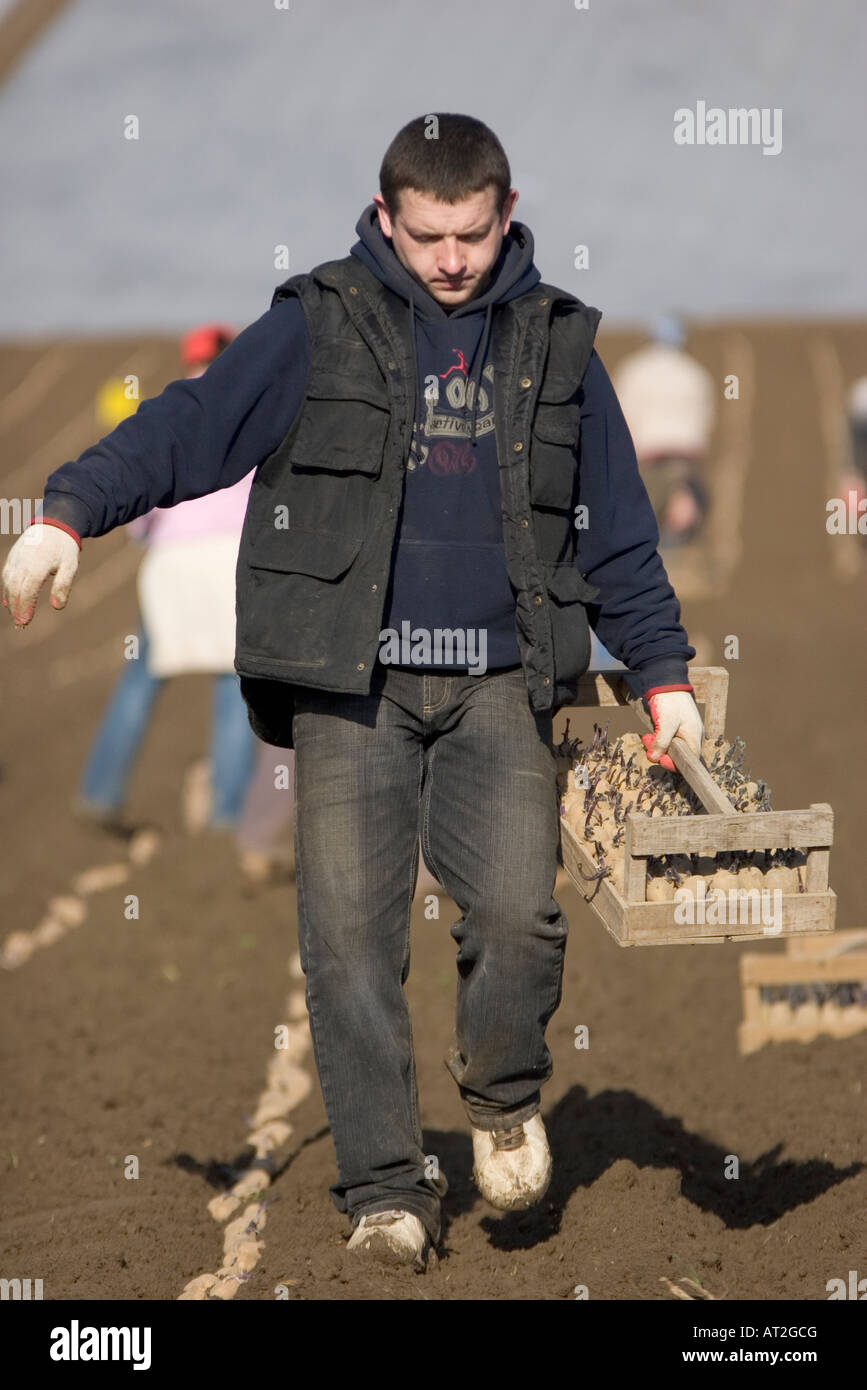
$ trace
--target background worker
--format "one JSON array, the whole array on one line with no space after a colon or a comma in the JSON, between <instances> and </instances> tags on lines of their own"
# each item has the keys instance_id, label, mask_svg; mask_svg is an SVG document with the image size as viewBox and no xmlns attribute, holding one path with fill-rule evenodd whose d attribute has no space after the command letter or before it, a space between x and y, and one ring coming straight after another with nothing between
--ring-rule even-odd
<instances>
[{"instance_id":1,"label":"background worker","mask_svg":"<svg viewBox=\"0 0 867 1390\"><path fill-rule=\"evenodd\" d=\"M132 774L151 720L155 702L167 677L203 671L213 676L213 709L207 785L188 784L187 792L204 803L200 808L188 808L187 820L227 829L237 824L253 765L256 747L234 669L234 574L238 545L253 476L253 471L228 489L169 507L157 507L127 524L127 535L147 548L137 579L141 614L136 649L126 662L91 748L73 808L77 815L123 831ZM179 356L190 380L199 378L237 334L231 326L209 323L192 328L182 339ZM101 395L103 420L107 409L114 414L114 427L129 415L114 391Z\"/></svg>"},{"instance_id":2,"label":"background worker","mask_svg":"<svg viewBox=\"0 0 867 1390\"><path fill-rule=\"evenodd\" d=\"M705 481L710 441L716 416L715 385L710 373L685 350L685 330L675 317L659 317L652 325L652 342L621 360L612 374L612 381L632 436L639 465L660 529L660 546L663 550L688 543L700 533L708 508L708 491Z\"/></svg>"},{"instance_id":3,"label":"background worker","mask_svg":"<svg viewBox=\"0 0 867 1390\"><path fill-rule=\"evenodd\" d=\"M855 494L856 516L864 514L859 510L867 494L867 376L862 376L852 383L847 396L847 421L846 456L841 471L839 495L847 504L850 491Z\"/></svg>"}]
</instances>

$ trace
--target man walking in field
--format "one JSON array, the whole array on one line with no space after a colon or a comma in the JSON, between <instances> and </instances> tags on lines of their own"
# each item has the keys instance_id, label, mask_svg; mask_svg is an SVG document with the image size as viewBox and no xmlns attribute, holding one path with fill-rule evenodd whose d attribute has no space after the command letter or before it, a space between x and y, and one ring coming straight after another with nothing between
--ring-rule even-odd
<instances>
[{"instance_id":1,"label":"man walking in field","mask_svg":"<svg viewBox=\"0 0 867 1390\"><path fill-rule=\"evenodd\" d=\"M486 1199L500 1210L528 1207L544 1196L552 1171L539 1094L553 1069L544 1031L560 1000L567 921L552 894L557 870L558 814L552 716L573 697L590 652L589 621L608 650L635 672L656 725L655 761L678 734L700 753L701 726L685 664L694 655L657 550L658 532L621 411L593 342L600 314L539 276L530 231L511 217L517 197L504 151L493 132L472 117L442 114L414 119L393 139L380 170L380 192L361 216L351 254L281 284L267 313L240 334L199 381L176 381L92 449L49 476L37 546L23 535L10 552L3 583L14 622L30 622L41 583L53 572L52 603L65 606L83 537L96 537L146 511L231 485L257 466L238 560L236 665L254 729L266 742L296 749L296 857L300 946L314 1052L339 1167L331 1198L354 1224L350 1245L423 1268L438 1239L446 1177L425 1162L405 983L419 834L429 866L459 907L455 1035L447 1060L472 1128L475 1180Z\"/></svg>"}]
</instances>

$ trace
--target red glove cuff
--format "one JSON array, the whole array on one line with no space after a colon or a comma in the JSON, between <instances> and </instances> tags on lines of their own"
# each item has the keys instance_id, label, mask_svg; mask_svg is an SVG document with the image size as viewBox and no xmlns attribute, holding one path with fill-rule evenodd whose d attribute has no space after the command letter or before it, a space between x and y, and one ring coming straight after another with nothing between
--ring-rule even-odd
<instances>
[{"instance_id":1,"label":"red glove cuff","mask_svg":"<svg viewBox=\"0 0 867 1390\"><path fill-rule=\"evenodd\" d=\"M654 687L644 693L644 699L648 701L651 696L661 693L665 693L679 691L686 691L694 695L694 689L691 684L683 684L667 685Z\"/></svg>"},{"instance_id":2,"label":"red glove cuff","mask_svg":"<svg viewBox=\"0 0 867 1390\"><path fill-rule=\"evenodd\" d=\"M53 525L62 529L70 535L76 542L80 550L82 549L82 543L81 538L75 530L65 523L57 519L46 517L38 517L31 521L31 525L39 523Z\"/></svg>"}]
</instances>

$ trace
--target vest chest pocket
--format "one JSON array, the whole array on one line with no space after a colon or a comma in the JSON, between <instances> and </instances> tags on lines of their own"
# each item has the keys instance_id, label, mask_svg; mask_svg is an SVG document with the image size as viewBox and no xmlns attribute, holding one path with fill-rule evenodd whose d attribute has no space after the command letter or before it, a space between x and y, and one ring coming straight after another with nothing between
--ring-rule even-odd
<instances>
[{"instance_id":1,"label":"vest chest pocket","mask_svg":"<svg viewBox=\"0 0 867 1390\"><path fill-rule=\"evenodd\" d=\"M295 436L289 452L289 461L294 471L323 470L338 473L356 472L369 475L380 474L390 419L390 402L386 382L371 375L369 353L366 360L359 361L357 371L335 369L325 364L312 367L307 383L304 403Z\"/></svg>"},{"instance_id":2,"label":"vest chest pocket","mask_svg":"<svg viewBox=\"0 0 867 1390\"><path fill-rule=\"evenodd\" d=\"M560 607L579 602L585 604L593 602L599 595L601 589L585 580L575 563L555 563L542 561L543 577L546 589Z\"/></svg>"},{"instance_id":3,"label":"vest chest pocket","mask_svg":"<svg viewBox=\"0 0 867 1390\"><path fill-rule=\"evenodd\" d=\"M266 523L260 531L248 553L248 562L253 568L302 575L330 581L340 578L349 568L362 546L364 538L324 531L317 531L294 528L283 530Z\"/></svg>"},{"instance_id":4,"label":"vest chest pocket","mask_svg":"<svg viewBox=\"0 0 867 1390\"><path fill-rule=\"evenodd\" d=\"M530 466L530 499L533 506L561 511L571 511L577 499L578 469L577 449L580 427L579 384L572 378L549 378L544 381L534 418Z\"/></svg>"}]
</instances>

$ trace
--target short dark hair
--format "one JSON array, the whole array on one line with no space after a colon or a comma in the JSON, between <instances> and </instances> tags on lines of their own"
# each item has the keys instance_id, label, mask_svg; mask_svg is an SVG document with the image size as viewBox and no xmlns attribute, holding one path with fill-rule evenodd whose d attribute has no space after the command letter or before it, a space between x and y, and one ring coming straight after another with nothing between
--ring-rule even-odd
<instances>
[{"instance_id":1,"label":"short dark hair","mask_svg":"<svg viewBox=\"0 0 867 1390\"><path fill-rule=\"evenodd\" d=\"M398 132L385 153L380 170L380 190L390 215L395 216L399 209L400 189L410 188L446 203L455 203L492 185L495 189L498 212L502 212L511 187L511 171L505 152L497 136L482 121L469 116L450 113L429 113L412 120Z\"/></svg>"}]
</instances>

